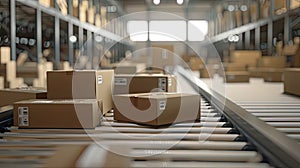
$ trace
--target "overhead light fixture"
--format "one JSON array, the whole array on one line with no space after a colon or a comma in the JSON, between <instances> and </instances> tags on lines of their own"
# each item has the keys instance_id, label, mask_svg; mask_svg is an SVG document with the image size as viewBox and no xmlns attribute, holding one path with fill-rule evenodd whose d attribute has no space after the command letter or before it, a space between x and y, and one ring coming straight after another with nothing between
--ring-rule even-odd
<instances>
[{"instance_id":1,"label":"overhead light fixture","mask_svg":"<svg viewBox=\"0 0 300 168\"><path fill-rule=\"evenodd\" d=\"M242 5L240 8L240 10L244 12L248 10L248 7L246 5Z\"/></svg>"},{"instance_id":2,"label":"overhead light fixture","mask_svg":"<svg viewBox=\"0 0 300 168\"><path fill-rule=\"evenodd\" d=\"M184 0L176 0L178 5L182 5L184 2Z\"/></svg>"},{"instance_id":3,"label":"overhead light fixture","mask_svg":"<svg viewBox=\"0 0 300 168\"><path fill-rule=\"evenodd\" d=\"M77 41L77 37L73 35L69 37L70 42L75 43Z\"/></svg>"},{"instance_id":4,"label":"overhead light fixture","mask_svg":"<svg viewBox=\"0 0 300 168\"><path fill-rule=\"evenodd\" d=\"M153 2L155 5L159 5L160 4L160 0L153 0Z\"/></svg>"},{"instance_id":5,"label":"overhead light fixture","mask_svg":"<svg viewBox=\"0 0 300 168\"><path fill-rule=\"evenodd\" d=\"M100 36L100 35L96 35L98 36L95 36L95 41L99 43L103 41L103 37Z\"/></svg>"},{"instance_id":6,"label":"overhead light fixture","mask_svg":"<svg viewBox=\"0 0 300 168\"><path fill-rule=\"evenodd\" d=\"M235 9L234 5L228 5L228 9L227 7L228 11L233 12Z\"/></svg>"}]
</instances>

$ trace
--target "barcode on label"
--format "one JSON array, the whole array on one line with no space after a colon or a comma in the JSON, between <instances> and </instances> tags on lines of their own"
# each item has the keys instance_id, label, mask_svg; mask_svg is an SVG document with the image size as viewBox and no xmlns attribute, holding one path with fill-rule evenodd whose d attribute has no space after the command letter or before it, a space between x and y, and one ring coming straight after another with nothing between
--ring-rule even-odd
<instances>
[{"instance_id":1,"label":"barcode on label","mask_svg":"<svg viewBox=\"0 0 300 168\"><path fill-rule=\"evenodd\" d=\"M159 104L159 109L161 110L165 110L166 106L166 101L160 101Z\"/></svg>"},{"instance_id":2,"label":"barcode on label","mask_svg":"<svg viewBox=\"0 0 300 168\"><path fill-rule=\"evenodd\" d=\"M29 126L29 119L28 115L29 115L28 107L18 107L18 120L19 126Z\"/></svg>"},{"instance_id":3,"label":"barcode on label","mask_svg":"<svg viewBox=\"0 0 300 168\"><path fill-rule=\"evenodd\" d=\"M102 76L103 75L99 75L98 78L97 82L98 80L98 84L102 84L103 81Z\"/></svg>"},{"instance_id":4,"label":"barcode on label","mask_svg":"<svg viewBox=\"0 0 300 168\"><path fill-rule=\"evenodd\" d=\"M166 91L166 78L159 78L158 85L159 89L163 90L161 91Z\"/></svg>"},{"instance_id":5,"label":"barcode on label","mask_svg":"<svg viewBox=\"0 0 300 168\"><path fill-rule=\"evenodd\" d=\"M127 79L125 78L115 78L115 83L114 81L115 85L127 85Z\"/></svg>"}]
</instances>

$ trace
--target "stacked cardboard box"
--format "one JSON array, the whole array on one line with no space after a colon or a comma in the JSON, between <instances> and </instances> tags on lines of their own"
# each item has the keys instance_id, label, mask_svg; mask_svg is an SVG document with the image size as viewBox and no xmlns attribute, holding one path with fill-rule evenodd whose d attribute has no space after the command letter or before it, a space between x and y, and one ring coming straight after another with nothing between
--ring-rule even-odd
<instances>
[{"instance_id":1,"label":"stacked cardboard box","mask_svg":"<svg viewBox=\"0 0 300 168\"><path fill-rule=\"evenodd\" d=\"M119 121L126 122L132 122L142 124L150 125L154 126L167 125L180 122L195 121L200 119L200 99L199 95L178 93L143 93L139 94L134 94L114 95L114 118Z\"/></svg>"},{"instance_id":2,"label":"stacked cardboard box","mask_svg":"<svg viewBox=\"0 0 300 168\"><path fill-rule=\"evenodd\" d=\"M245 71L232 71L230 72L226 72L225 75L224 82L229 83L236 83L245 82L249 82L250 75L249 72Z\"/></svg>"},{"instance_id":3,"label":"stacked cardboard box","mask_svg":"<svg viewBox=\"0 0 300 168\"><path fill-rule=\"evenodd\" d=\"M283 80L283 75L284 69L276 68L265 68L264 70L263 68L262 75L263 77L265 82L282 82Z\"/></svg>"},{"instance_id":4,"label":"stacked cardboard box","mask_svg":"<svg viewBox=\"0 0 300 168\"><path fill-rule=\"evenodd\" d=\"M282 71L283 67L284 69L286 65L286 57L282 56L265 56L260 59L259 59L256 67L252 67L247 70L250 72L250 77L255 77L264 78L265 81L272 82L277 82L281 81Z\"/></svg>"},{"instance_id":5,"label":"stacked cardboard box","mask_svg":"<svg viewBox=\"0 0 300 168\"><path fill-rule=\"evenodd\" d=\"M47 86L48 90L47 99L43 100L34 99L30 100L21 101L14 104L14 125L23 128L94 128L99 124L101 115L112 109L112 92L113 70L101 70L97 71L93 70L76 71L48 71L47 74L48 79L47 82Z\"/></svg>"},{"instance_id":6,"label":"stacked cardboard box","mask_svg":"<svg viewBox=\"0 0 300 168\"><path fill-rule=\"evenodd\" d=\"M224 63L223 66L225 71L246 71L246 65L241 63Z\"/></svg>"},{"instance_id":7,"label":"stacked cardboard box","mask_svg":"<svg viewBox=\"0 0 300 168\"><path fill-rule=\"evenodd\" d=\"M135 63L123 62L121 63L113 65L115 66L114 69L116 74L136 74L136 73L144 71L146 68L146 64L140 63Z\"/></svg>"},{"instance_id":8,"label":"stacked cardboard box","mask_svg":"<svg viewBox=\"0 0 300 168\"><path fill-rule=\"evenodd\" d=\"M300 77L299 79L300 73L300 69L298 68L287 68L289 69L285 69L284 74L284 92L286 93L300 96Z\"/></svg>"},{"instance_id":9,"label":"stacked cardboard box","mask_svg":"<svg viewBox=\"0 0 300 168\"><path fill-rule=\"evenodd\" d=\"M231 62L235 63L246 64L248 66L256 66L257 62L262 56L262 55L261 51L257 50L237 50L230 52L231 56L230 55Z\"/></svg>"},{"instance_id":10,"label":"stacked cardboard box","mask_svg":"<svg viewBox=\"0 0 300 168\"><path fill-rule=\"evenodd\" d=\"M189 65L191 69L191 70L196 71L198 71L199 70L202 65L203 67L204 62L203 61L200 57L191 57L189 60Z\"/></svg>"},{"instance_id":11,"label":"stacked cardboard box","mask_svg":"<svg viewBox=\"0 0 300 168\"><path fill-rule=\"evenodd\" d=\"M219 68L219 65L217 64L208 64L210 65L200 66L200 68L199 72L200 78L213 78L214 76L217 72Z\"/></svg>"},{"instance_id":12,"label":"stacked cardboard box","mask_svg":"<svg viewBox=\"0 0 300 168\"><path fill-rule=\"evenodd\" d=\"M286 64L286 57L282 56L263 56L262 58L258 60L258 64L257 65L258 67L271 68L285 68Z\"/></svg>"},{"instance_id":13,"label":"stacked cardboard box","mask_svg":"<svg viewBox=\"0 0 300 168\"><path fill-rule=\"evenodd\" d=\"M117 75L115 76L114 85L114 94L128 94L139 93L158 92L162 91L167 92L176 92L177 88L177 85L175 76L171 75L159 74L139 74L135 75Z\"/></svg>"},{"instance_id":14,"label":"stacked cardboard box","mask_svg":"<svg viewBox=\"0 0 300 168\"><path fill-rule=\"evenodd\" d=\"M48 99L94 99L102 101L102 112L105 113L112 109L112 94L113 78L114 74L113 70L88 70L76 71L78 70L66 71L59 70L55 71L47 71L47 81Z\"/></svg>"},{"instance_id":15,"label":"stacked cardboard box","mask_svg":"<svg viewBox=\"0 0 300 168\"><path fill-rule=\"evenodd\" d=\"M94 100L83 99L85 100L76 99L78 100L40 100L35 99L29 100L20 101L14 104L14 125L23 128L95 128L99 124L100 116L101 116L97 100L93 99Z\"/></svg>"},{"instance_id":16,"label":"stacked cardboard box","mask_svg":"<svg viewBox=\"0 0 300 168\"><path fill-rule=\"evenodd\" d=\"M46 99L47 97L47 91L41 88L38 88L26 87L24 88L5 89L1 89L0 92L0 99L1 97L0 107L9 105L13 105L13 103L23 100L34 99Z\"/></svg>"}]
</instances>

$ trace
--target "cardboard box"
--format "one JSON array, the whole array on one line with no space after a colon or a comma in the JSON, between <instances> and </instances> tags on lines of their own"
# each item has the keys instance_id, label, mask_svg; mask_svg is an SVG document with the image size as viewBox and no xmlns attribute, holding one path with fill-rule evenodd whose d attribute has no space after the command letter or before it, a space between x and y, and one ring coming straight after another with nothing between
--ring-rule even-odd
<instances>
[{"instance_id":1,"label":"cardboard box","mask_svg":"<svg viewBox=\"0 0 300 168\"><path fill-rule=\"evenodd\" d=\"M11 55L10 51L10 47L0 47L0 64L5 64L9 62L10 60L10 55Z\"/></svg>"},{"instance_id":2,"label":"cardboard box","mask_svg":"<svg viewBox=\"0 0 300 168\"><path fill-rule=\"evenodd\" d=\"M130 122L155 126L166 125L182 122L191 121L195 121L200 119L200 96L195 94L173 93L144 93L140 94L132 94L114 95L114 119L119 121L126 122Z\"/></svg>"},{"instance_id":3,"label":"cardboard box","mask_svg":"<svg viewBox=\"0 0 300 168\"><path fill-rule=\"evenodd\" d=\"M273 68L284 68L286 65L286 57L284 56L263 56L263 57L259 59L258 63L258 67Z\"/></svg>"},{"instance_id":4,"label":"cardboard box","mask_svg":"<svg viewBox=\"0 0 300 168\"><path fill-rule=\"evenodd\" d=\"M117 75L115 76L114 85L114 94L125 94L142 93L157 92L161 91L168 92L176 92L177 88L177 84L176 77L172 75L158 74L139 74L135 75Z\"/></svg>"},{"instance_id":5,"label":"cardboard box","mask_svg":"<svg viewBox=\"0 0 300 168\"><path fill-rule=\"evenodd\" d=\"M250 75L250 77L257 78L263 78L263 73L262 69L264 68L250 67L249 66L248 71Z\"/></svg>"},{"instance_id":6,"label":"cardboard box","mask_svg":"<svg viewBox=\"0 0 300 168\"><path fill-rule=\"evenodd\" d=\"M0 89L3 89L4 87L4 86L5 80L4 82L4 77L0 76ZM1 100L2 100L2 99L1 98Z\"/></svg>"},{"instance_id":7,"label":"cardboard box","mask_svg":"<svg viewBox=\"0 0 300 168\"><path fill-rule=\"evenodd\" d=\"M0 92L0 99L1 99L0 103L0 107L4 106L11 105L16 102L23 100L34 99L46 99L47 97L47 92L45 89L39 88L34 88L28 87L30 88L24 88L6 89L1 89Z\"/></svg>"},{"instance_id":8,"label":"cardboard box","mask_svg":"<svg viewBox=\"0 0 300 168\"><path fill-rule=\"evenodd\" d=\"M251 22L253 22L257 21L259 17L258 16L259 13L258 6L257 2L252 2L250 6L250 10Z\"/></svg>"},{"instance_id":9,"label":"cardboard box","mask_svg":"<svg viewBox=\"0 0 300 168\"><path fill-rule=\"evenodd\" d=\"M287 68L289 69L285 69L284 74L284 93L286 93L300 96L300 77L299 79L300 73L300 68Z\"/></svg>"},{"instance_id":10,"label":"cardboard box","mask_svg":"<svg viewBox=\"0 0 300 168\"><path fill-rule=\"evenodd\" d=\"M59 70L57 71L47 71L47 81L48 99L95 99L103 101L103 107L102 112L105 113L110 110L111 110L112 106L112 96L113 84L114 70L79 70L65 71Z\"/></svg>"},{"instance_id":11,"label":"cardboard box","mask_svg":"<svg viewBox=\"0 0 300 168\"><path fill-rule=\"evenodd\" d=\"M14 80L16 77L16 62L14 61L9 61L8 63L4 64L0 64L0 76L3 76L5 81L5 82L9 82Z\"/></svg>"},{"instance_id":12,"label":"cardboard box","mask_svg":"<svg viewBox=\"0 0 300 168\"><path fill-rule=\"evenodd\" d=\"M89 99L61 100L50 100L32 99L18 102L14 104L14 125L20 128L95 128L99 124L100 120L101 113L99 107L99 101L93 99Z\"/></svg>"},{"instance_id":13,"label":"cardboard box","mask_svg":"<svg viewBox=\"0 0 300 168\"><path fill-rule=\"evenodd\" d=\"M146 68L146 64L140 63L120 63L118 64L114 67L116 75L117 74L134 74L145 70Z\"/></svg>"},{"instance_id":14,"label":"cardboard box","mask_svg":"<svg viewBox=\"0 0 300 168\"><path fill-rule=\"evenodd\" d=\"M268 69L264 69L262 73L263 73L263 77L265 82L282 82L283 80L283 75L284 69L274 68L266 68Z\"/></svg>"},{"instance_id":15,"label":"cardboard box","mask_svg":"<svg viewBox=\"0 0 300 168\"><path fill-rule=\"evenodd\" d=\"M55 1L53 0L39 0L39 3L44 6L49 7L54 7L54 5Z\"/></svg>"},{"instance_id":16,"label":"cardboard box","mask_svg":"<svg viewBox=\"0 0 300 168\"><path fill-rule=\"evenodd\" d=\"M256 66L257 62L262 56L262 55L261 51L257 50L236 50L231 52L231 62L236 63L247 64L245 65L252 66Z\"/></svg>"},{"instance_id":17,"label":"cardboard box","mask_svg":"<svg viewBox=\"0 0 300 168\"><path fill-rule=\"evenodd\" d=\"M244 11L242 12L243 24L248 24L249 22L249 11Z\"/></svg>"},{"instance_id":18,"label":"cardboard box","mask_svg":"<svg viewBox=\"0 0 300 168\"><path fill-rule=\"evenodd\" d=\"M111 167L119 168L123 167L124 168L130 167L131 159L128 155L130 154L130 148L119 145L109 146L104 146L96 144L91 144L83 143L81 144L76 144L60 145L56 146L55 153L49 157L46 158L44 163L42 167L60 168L65 167L108 167L113 168Z\"/></svg>"},{"instance_id":19,"label":"cardboard box","mask_svg":"<svg viewBox=\"0 0 300 168\"><path fill-rule=\"evenodd\" d=\"M234 26L239 27L243 24L242 21L242 12L240 10L236 10L235 13L235 17L236 25Z\"/></svg>"},{"instance_id":20,"label":"cardboard box","mask_svg":"<svg viewBox=\"0 0 300 168\"><path fill-rule=\"evenodd\" d=\"M246 66L245 64L235 63L224 63L223 66L225 71L246 71Z\"/></svg>"},{"instance_id":21,"label":"cardboard box","mask_svg":"<svg viewBox=\"0 0 300 168\"><path fill-rule=\"evenodd\" d=\"M204 64L201 58L197 57L191 57L189 61L189 63L191 70L195 71L200 69L200 66Z\"/></svg>"},{"instance_id":22,"label":"cardboard box","mask_svg":"<svg viewBox=\"0 0 300 168\"><path fill-rule=\"evenodd\" d=\"M225 79L224 79L225 81L223 82L230 83L234 83L249 82L250 74L246 71L233 71L235 72L231 71L233 72L226 72L225 75Z\"/></svg>"},{"instance_id":23,"label":"cardboard box","mask_svg":"<svg viewBox=\"0 0 300 168\"><path fill-rule=\"evenodd\" d=\"M214 76L217 72L219 68L219 65L215 64L216 65L206 65L200 66L199 74L200 76L198 77L203 78L213 78Z\"/></svg>"}]
</instances>

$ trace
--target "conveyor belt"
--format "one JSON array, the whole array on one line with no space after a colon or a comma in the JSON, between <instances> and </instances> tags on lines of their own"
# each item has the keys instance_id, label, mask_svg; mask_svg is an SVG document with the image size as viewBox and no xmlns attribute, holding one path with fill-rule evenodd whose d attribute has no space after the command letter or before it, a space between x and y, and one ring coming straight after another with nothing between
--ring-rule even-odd
<instances>
[{"instance_id":1,"label":"conveyor belt","mask_svg":"<svg viewBox=\"0 0 300 168\"><path fill-rule=\"evenodd\" d=\"M299 165L290 155L288 152L284 151L280 154L284 155L280 160L275 153L279 150L275 147L270 149L273 153L263 148L261 142L256 142L254 137L246 131L231 117L235 114L225 113L227 109L223 111L219 110L217 104L207 101L207 97L205 92L201 92L203 95L201 102L201 121L196 123L181 123L163 128L156 128L129 123L121 123L113 121L112 113L103 118L100 126L95 129L90 130L70 129L25 129L9 128L10 132L5 132L0 134L2 138L0 142L0 167L36 167L41 165L47 158L55 153L55 145L91 143L95 141L105 145L123 145L132 148L131 155L133 155L131 163L131 167L143 167L147 166L152 167L243 167L254 168L258 167L265 168L272 166L287 167L298 167ZM188 82L178 74L181 85ZM293 141L286 140L288 144L294 146ZM271 141L269 144L276 144ZM257 135L260 139L260 134ZM275 138L278 135L274 134Z\"/></svg>"},{"instance_id":2,"label":"conveyor belt","mask_svg":"<svg viewBox=\"0 0 300 168\"><path fill-rule=\"evenodd\" d=\"M104 118L102 124L94 130L89 131L101 144L110 145L115 145L122 144L133 148L132 154L138 156L133 158L132 167L142 167L146 166L157 167L180 167L185 164L185 167L218 167L222 165L229 167L269 167L268 163L262 163L263 157L259 152L255 151L255 147L248 143L234 128L230 127L231 124L223 121L216 121L220 119L218 112L205 101L203 100L202 112L205 119L216 118L211 121L207 121L196 123L182 123L176 124L168 128L162 128L156 129L146 126L142 126L135 124L113 122L111 117ZM54 153L53 146L60 144L80 143L84 142L88 143L93 140L81 130L41 129L15 129L11 128L11 132L2 134L3 140L0 151L0 163L16 165L17 166L26 165L33 166L43 162L43 160ZM8 158L13 159L22 158L28 156L31 160L24 160L24 162L16 162L10 163L6 159ZM139 157L153 152L152 156ZM170 148L170 150L165 151L163 150Z\"/></svg>"},{"instance_id":3,"label":"conveyor belt","mask_svg":"<svg viewBox=\"0 0 300 168\"><path fill-rule=\"evenodd\" d=\"M300 142L300 103L294 102L237 102L238 106L239 105L268 124L274 127L278 130L282 132L288 134L286 135Z\"/></svg>"}]
</instances>

